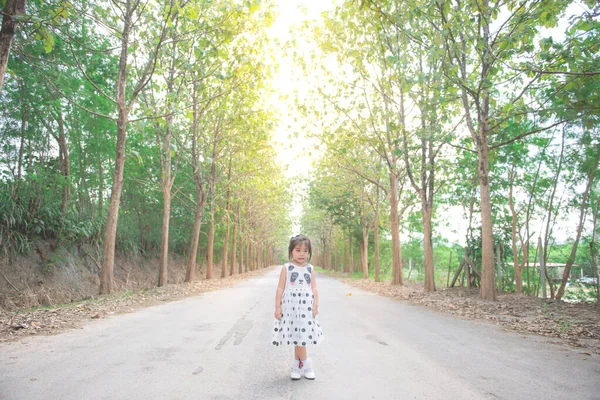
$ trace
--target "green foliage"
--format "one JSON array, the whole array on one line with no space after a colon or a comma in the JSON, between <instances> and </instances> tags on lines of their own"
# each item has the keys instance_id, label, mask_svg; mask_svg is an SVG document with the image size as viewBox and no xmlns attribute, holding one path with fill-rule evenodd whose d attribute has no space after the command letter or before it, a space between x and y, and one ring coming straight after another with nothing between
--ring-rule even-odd
<instances>
[{"instance_id":1,"label":"green foliage","mask_svg":"<svg viewBox=\"0 0 600 400\"><path fill-rule=\"evenodd\" d=\"M127 100L131 100L137 80L151 78L131 112L126 149L125 175L117 234L117 250L139 256L159 254L164 200L160 184L165 152L173 158L173 195L169 241L171 251L184 254L188 251L196 198L196 190L190 153L193 132L197 132L199 165L205 190L211 170L215 170L213 192L205 210L199 248L206 254L210 201L215 203L216 231L215 254L217 258L223 245L226 192L240 209L242 235L247 241L255 237L274 243L289 232L285 184L276 166L270 138L275 125L275 117L262 100L269 96L272 65L263 61L270 45L264 29L273 22L272 2L211 2L196 0L177 5L177 14L166 21L166 36L176 38L176 46L164 46L149 76L144 61L156 48L162 22L163 5L153 3L138 9L129 49ZM110 198L115 155L116 126L115 87L119 62L118 56L124 16L116 9L104 7L101 2L57 1L28 1L27 23L14 39L22 57L11 57L9 65L10 76L0 99L2 106L0 169L0 245L5 255L27 252L36 240L57 240L66 244L96 243L102 239L102 230ZM161 137L168 127L174 136L170 148L163 152ZM176 92L169 92L165 82L174 67ZM190 103L193 96L198 96L197 121ZM233 177L227 180L227 159L232 159Z\"/></svg>"}]
</instances>

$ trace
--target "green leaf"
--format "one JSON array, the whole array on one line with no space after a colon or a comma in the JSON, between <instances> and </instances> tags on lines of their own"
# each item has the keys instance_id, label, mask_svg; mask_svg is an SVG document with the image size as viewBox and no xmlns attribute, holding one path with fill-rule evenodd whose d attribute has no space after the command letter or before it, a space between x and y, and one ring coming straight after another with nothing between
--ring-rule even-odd
<instances>
[{"instance_id":1,"label":"green leaf","mask_svg":"<svg viewBox=\"0 0 600 400\"><path fill-rule=\"evenodd\" d=\"M43 44L44 42L44 48L46 52L46 53L50 53L53 49L55 43L54 38L51 34L47 33L46 34L44 37Z\"/></svg>"}]
</instances>

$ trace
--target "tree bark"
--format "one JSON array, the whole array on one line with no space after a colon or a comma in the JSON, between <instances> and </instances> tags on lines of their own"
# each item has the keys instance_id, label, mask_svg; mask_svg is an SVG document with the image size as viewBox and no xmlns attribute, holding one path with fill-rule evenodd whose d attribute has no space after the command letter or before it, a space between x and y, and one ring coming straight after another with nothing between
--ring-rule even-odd
<instances>
[{"instance_id":1,"label":"tree bark","mask_svg":"<svg viewBox=\"0 0 600 400\"><path fill-rule=\"evenodd\" d=\"M214 251L214 238L215 234L214 221L214 199L212 199L210 203L209 213L210 213L209 229L208 236L207 262L206 279L213 279L214 275L213 267Z\"/></svg>"},{"instance_id":2,"label":"tree bark","mask_svg":"<svg viewBox=\"0 0 600 400\"><path fill-rule=\"evenodd\" d=\"M344 272L348 272L348 267L347 248L347 242L345 238L343 238L343 264L342 271Z\"/></svg>"},{"instance_id":3,"label":"tree bark","mask_svg":"<svg viewBox=\"0 0 600 400\"><path fill-rule=\"evenodd\" d=\"M195 279L196 271L196 267L197 251L199 240L199 236L201 228L204 206L199 199L201 199L201 194L197 190L196 202L196 206L194 224L190 245L188 252L189 256L188 260L187 267L185 282L193 282Z\"/></svg>"},{"instance_id":4,"label":"tree bark","mask_svg":"<svg viewBox=\"0 0 600 400\"><path fill-rule=\"evenodd\" d=\"M202 221L207 198L204 188L204 182L201 167L199 161L200 153L198 147L199 123L200 117L198 107L197 87L195 81L194 84L192 98L193 103L192 148L192 155L191 160L193 171L192 170L196 192L196 201L194 225L191 237L188 258L187 268L185 282L191 282L195 281L197 253Z\"/></svg>"},{"instance_id":5,"label":"tree bark","mask_svg":"<svg viewBox=\"0 0 600 400\"><path fill-rule=\"evenodd\" d=\"M124 27L122 32L121 49L118 71L116 89L116 97L118 113L117 128L117 139L115 164L111 194L103 242L103 252L100 287L100 294L104 294L111 293L114 285L114 258L119 208L123 183L126 139L128 118L129 110L126 104L127 62L129 46L129 37L132 24L133 11L131 1L128 0L126 4L126 12L124 22Z\"/></svg>"},{"instance_id":6,"label":"tree bark","mask_svg":"<svg viewBox=\"0 0 600 400\"><path fill-rule=\"evenodd\" d=\"M234 221L233 227L232 240L232 250L230 270L230 275L235 275L236 273L236 263L237 241L237 231L238 223L239 219ZM239 216L239 205L237 206L238 214Z\"/></svg>"},{"instance_id":7,"label":"tree bark","mask_svg":"<svg viewBox=\"0 0 600 400\"><path fill-rule=\"evenodd\" d=\"M171 192L174 182L176 173L172 171L171 146L173 114L169 113L165 119L164 156L164 163L161 155L161 183L163 194L163 203L162 234L161 253L158 284L159 287L166 285L168 281L168 262L169 240L169 234L171 203ZM174 28L171 35L172 43L170 65L167 80L167 89L166 93L167 103L167 109L171 109L171 102L169 99L173 97L174 92L177 44L178 44L175 34L178 24L178 18L175 16ZM162 151L160 144L160 135L157 135L159 140L159 149Z\"/></svg>"},{"instance_id":8,"label":"tree bark","mask_svg":"<svg viewBox=\"0 0 600 400\"><path fill-rule=\"evenodd\" d=\"M428 96L427 92L426 81L421 86L420 90L422 94L421 100L419 103L421 126L422 132L420 161L419 182L416 181L413 171L413 165L409 160L409 153L407 132L405 128L402 129L403 137L405 167L411 184L421 200L421 213L424 230L424 239L423 243L425 280L424 281L424 290L428 292L435 291L435 268L433 260L432 233L432 217L434 186L435 158L431 140L427 139L427 120L429 115L424 98ZM401 110L401 114L404 115L404 104L401 90L400 104ZM423 74L422 60L420 55L419 60L419 72ZM431 114L435 116L435 107Z\"/></svg>"},{"instance_id":9,"label":"tree bark","mask_svg":"<svg viewBox=\"0 0 600 400\"><path fill-rule=\"evenodd\" d=\"M379 209L380 205L379 200L379 186L377 186L376 191L376 206L374 222L374 257L375 279L376 282L380 282L380 263L379 242L379 214L380 210Z\"/></svg>"},{"instance_id":10,"label":"tree bark","mask_svg":"<svg viewBox=\"0 0 600 400\"><path fill-rule=\"evenodd\" d=\"M422 208L422 215L424 234L424 266L425 270L424 289L425 291L430 292L435 291L435 271L433 259L432 233L431 222L431 218L432 210L425 204Z\"/></svg>"},{"instance_id":11,"label":"tree bark","mask_svg":"<svg viewBox=\"0 0 600 400\"><path fill-rule=\"evenodd\" d=\"M12 42L18 22L16 22L12 17L23 15L25 12L26 0L7 0L2 11L3 18L2 19L2 25L0 29L0 92L2 92L4 79L5 75Z\"/></svg>"},{"instance_id":12,"label":"tree bark","mask_svg":"<svg viewBox=\"0 0 600 400\"><path fill-rule=\"evenodd\" d=\"M353 252L354 254L353 247L352 234L350 231L348 239L349 251L349 271L351 274L354 273L354 267Z\"/></svg>"},{"instance_id":13,"label":"tree bark","mask_svg":"<svg viewBox=\"0 0 600 400\"><path fill-rule=\"evenodd\" d=\"M227 201L227 209L225 217L226 224L225 235L223 245L223 254L222 265L221 278L227 277L227 272L229 264L228 253L229 249L228 248L229 244L230 226L229 209L230 205L229 198Z\"/></svg>"},{"instance_id":14,"label":"tree bark","mask_svg":"<svg viewBox=\"0 0 600 400\"><path fill-rule=\"evenodd\" d=\"M363 279L368 279L368 225L365 223L362 230L362 241L361 245L362 249L361 254L361 263L363 274Z\"/></svg>"},{"instance_id":15,"label":"tree bark","mask_svg":"<svg viewBox=\"0 0 600 400\"><path fill-rule=\"evenodd\" d=\"M113 181L107 219L105 227L101 277L100 290L100 294L107 294L112 292L114 283L113 277L114 265L114 258L119 208L123 183L123 175L125 155L126 130L128 117L126 111L121 107L119 107L119 117L117 133L116 160L113 176Z\"/></svg>"},{"instance_id":16,"label":"tree bark","mask_svg":"<svg viewBox=\"0 0 600 400\"><path fill-rule=\"evenodd\" d=\"M338 251L338 243L337 239L334 239L333 262L332 270L335 271L339 270L338 269L338 256L339 258Z\"/></svg>"},{"instance_id":17,"label":"tree bark","mask_svg":"<svg viewBox=\"0 0 600 400\"><path fill-rule=\"evenodd\" d=\"M239 245L240 249L238 270L240 274L244 274L244 250L245 246L243 238L243 235L240 228L240 241Z\"/></svg>"},{"instance_id":18,"label":"tree bark","mask_svg":"<svg viewBox=\"0 0 600 400\"><path fill-rule=\"evenodd\" d=\"M250 268L251 256L250 248L251 248L250 238L248 237L246 240L246 259L245 268L244 266L245 271L243 272L247 272L251 270Z\"/></svg>"},{"instance_id":19,"label":"tree bark","mask_svg":"<svg viewBox=\"0 0 600 400\"><path fill-rule=\"evenodd\" d=\"M207 261L206 279L212 279L214 276L214 268L213 264L214 258L214 237L215 235L214 218L215 190L216 178L216 168L217 144L217 140L215 136L213 143L212 159L210 175L208 184L209 188L210 203L209 208L209 231L208 238Z\"/></svg>"},{"instance_id":20,"label":"tree bark","mask_svg":"<svg viewBox=\"0 0 600 400\"><path fill-rule=\"evenodd\" d=\"M103 218L104 196L105 196L104 191L104 173L102 163L102 159L100 155L98 155L97 162L97 170L99 183L98 204L98 218L101 219Z\"/></svg>"},{"instance_id":21,"label":"tree bark","mask_svg":"<svg viewBox=\"0 0 600 400\"><path fill-rule=\"evenodd\" d=\"M23 152L24 154L25 141L26 127L28 120L29 115L29 111L24 100L22 100L22 105L21 132L19 150L18 156L17 175L17 180L21 180L22 176ZM1 93L1 86L0 91Z\"/></svg>"},{"instance_id":22,"label":"tree bark","mask_svg":"<svg viewBox=\"0 0 600 400\"><path fill-rule=\"evenodd\" d=\"M168 281L168 259L169 237L169 228L171 204L171 196L170 189L163 188L163 199L164 203L163 207L162 228L161 256L160 259L158 286L160 287L166 285Z\"/></svg>"},{"instance_id":23,"label":"tree bark","mask_svg":"<svg viewBox=\"0 0 600 400\"><path fill-rule=\"evenodd\" d=\"M489 149L487 139L487 132L488 98L486 92L484 103L484 113L480 119L480 129L477 146L478 150L479 166L480 200L482 228L481 227L482 243L482 265L480 295L482 299L495 301L496 299L494 280L495 271L493 238L492 225L492 212L489 181Z\"/></svg>"},{"instance_id":24,"label":"tree bark","mask_svg":"<svg viewBox=\"0 0 600 400\"><path fill-rule=\"evenodd\" d=\"M400 234L398 206L398 183L395 171L390 171L390 224L392 240L392 252L393 274L392 285L403 285L402 266L401 255Z\"/></svg>"},{"instance_id":25,"label":"tree bark","mask_svg":"<svg viewBox=\"0 0 600 400\"><path fill-rule=\"evenodd\" d=\"M59 135L56 138L59 145L59 156L60 168L64 181L64 185L62 193L61 206L61 214L65 216L70 199L70 160L69 153L65 131L63 115L61 110L59 108L57 119L59 131Z\"/></svg>"}]
</instances>

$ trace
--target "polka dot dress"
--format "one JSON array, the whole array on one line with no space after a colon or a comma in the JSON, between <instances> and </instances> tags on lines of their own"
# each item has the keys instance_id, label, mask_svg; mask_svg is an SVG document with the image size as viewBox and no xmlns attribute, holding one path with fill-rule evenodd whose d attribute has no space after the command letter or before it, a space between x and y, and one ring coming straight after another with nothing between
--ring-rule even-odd
<instances>
[{"instance_id":1,"label":"polka dot dress","mask_svg":"<svg viewBox=\"0 0 600 400\"><path fill-rule=\"evenodd\" d=\"M323 333L319 322L317 318L313 318L312 314L314 297L311 286L311 281L314 267L309 264L303 267L296 266L292 263L288 263L283 265L287 272L286 285L281 301L282 317L280 321L275 320L272 337L272 344L278 346L284 345L297 346L309 346L319 344L323 339Z\"/></svg>"}]
</instances>

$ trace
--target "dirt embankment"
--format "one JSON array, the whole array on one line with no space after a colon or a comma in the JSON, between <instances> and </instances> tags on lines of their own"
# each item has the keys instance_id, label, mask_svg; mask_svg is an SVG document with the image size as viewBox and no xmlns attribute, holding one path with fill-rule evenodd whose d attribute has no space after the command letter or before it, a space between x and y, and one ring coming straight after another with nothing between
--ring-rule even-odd
<instances>
[{"instance_id":1,"label":"dirt embankment","mask_svg":"<svg viewBox=\"0 0 600 400\"><path fill-rule=\"evenodd\" d=\"M510 330L540 335L548 337L550 342L567 343L572 346L582 349L584 353L600 354L600 306L593 304L572 304L559 301L545 300L524 295L500 294L496 303L480 299L478 289L457 288L439 289L432 293L425 293L421 282L405 282L404 286L393 286L388 282L375 282L371 280L362 280L352 279L343 274L331 274L335 277L352 286L386 296L425 306L445 313L473 319L488 320Z\"/></svg>"},{"instance_id":2,"label":"dirt embankment","mask_svg":"<svg viewBox=\"0 0 600 400\"><path fill-rule=\"evenodd\" d=\"M101 250L90 246L66 250L57 247L51 242L42 242L35 245L35 251L26 256L20 256L10 260L0 260L0 342L14 340L31 335L52 334L80 326L89 319L102 318L108 315L129 312L166 301L171 301L232 285L253 275L266 273L265 269L219 279L221 271L218 263L214 269L215 279L205 280L205 268L198 268L196 282L189 284L184 283L187 259L174 257L169 260L168 279L169 285L157 288L159 263L157 257L127 257L117 254L115 261L115 291L111 296L98 296L100 263L97 255Z\"/></svg>"},{"instance_id":3,"label":"dirt embankment","mask_svg":"<svg viewBox=\"0 0 600 400\"><path fill-rule=\"evenodd\" d=\"M132 312L138 309L203 293L231 286L240 281L250 277L263 274L269 270L268 268L249 272L243 274L208 280L203 279L190 283L169 284L163 287L153 287L146 290L118 292L112 295L91 297L85 300L62 305L13 311L0 310L0 342L13 341L29 336L55 334L70 329L78 328L91 319L103 318L111 315Z\"/></svg>"},{"instance_id":4,"label":"dirt embankment","mask_svg":"<svg viewBox=\"0 0 600 400\"><path fill-rule=\"evenodd\" d=\"M34 244L34 250L29 254L16 257L9 260L0 260L0 310L11 310L68 303L87 299L97 295L99 288L100 256L101 249L95 246L85 245L80 247L64 248L51 241L44 241ZM115 277L115 292L131 290L137 291L150 288L157 284L158 276L158 257L127 256L117 253L115 259L114 273ZM173 257L169 260L168 283L182 283L185 277L186 267L186 260L180 257ZM202 272L198 271L199 277Z\"/></svg>"}]
</instances>

